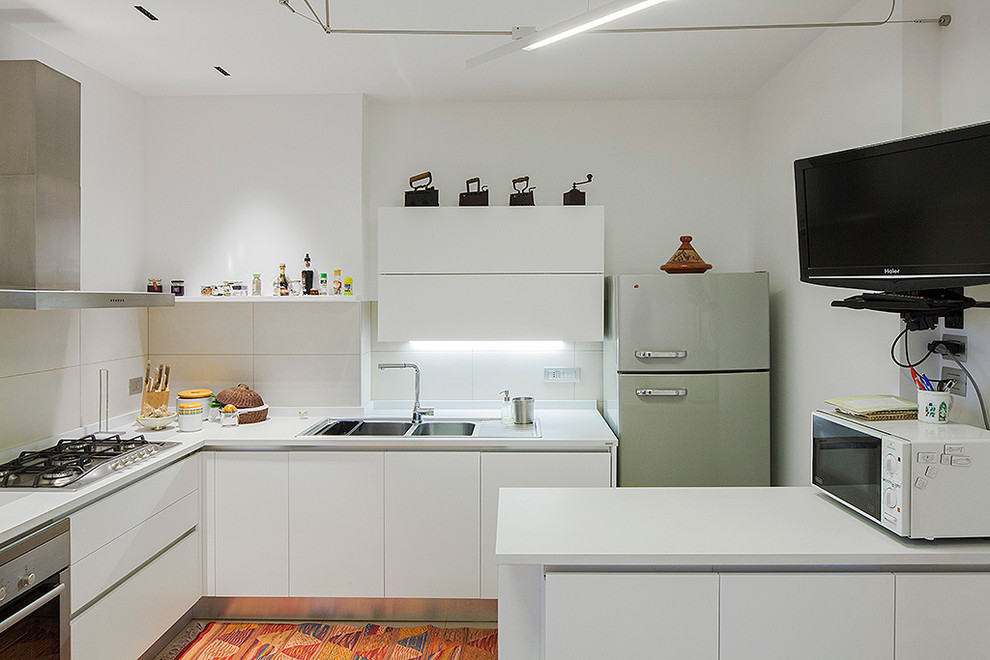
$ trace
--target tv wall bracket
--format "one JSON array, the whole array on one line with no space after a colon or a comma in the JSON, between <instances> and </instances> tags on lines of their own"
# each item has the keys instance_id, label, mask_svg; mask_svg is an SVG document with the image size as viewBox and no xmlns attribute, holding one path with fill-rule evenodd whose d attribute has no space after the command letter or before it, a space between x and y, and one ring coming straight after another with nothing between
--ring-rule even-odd
<instances>
[{"instance_id":1,"label":"tv wall bracket","mask_svg":"<svg viewBox=\"0 0 990 660\"><path fill-rule=\"evenodd\" d=\"M908 330L936 329L940 317L945 319L945 328L963 328L963 310L974 307L990 307L990 301L982 302L963 295L963 288L947 288L893 293L863 293L840 300L833 301L830 306L898 313L906 324Z\"/></svg>"}]
</instances>

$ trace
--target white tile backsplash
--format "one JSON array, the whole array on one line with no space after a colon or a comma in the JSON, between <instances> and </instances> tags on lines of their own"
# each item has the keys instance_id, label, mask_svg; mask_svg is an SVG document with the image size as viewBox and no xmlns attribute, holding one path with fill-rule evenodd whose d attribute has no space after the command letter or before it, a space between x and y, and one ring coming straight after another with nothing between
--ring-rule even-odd
<instances>
[{"instance_id":1,"label":"white tile backsplash","mask_svg":"<svg viewBox=\"0 0 990 660\"><path fill-rule=\"evenodd\" d=\"M360 406L361 382L361 354L349 355L258 355L254 357L255 389L270 406Z\"/></svg>"},{"instance_id":2,"label":"white tile backsplash","mask_svg":"<svg viewBox=\"0 0 990 660\"><path fill-rule=\"evenodd\" d=\"M80 363L80 315L78 310L57 310L45 311L23 310L0 310L0 377L16 375L75 366Z\"/></svg>"},{"instance_id":3,"label":"white tile backsplash","mask_svg":"<svg viewBox=\"0 0 990 660\"><path fill-rule=\"evenodd\" d=\"M253 308L257 305L241 301L218 301L214 302L189 302L179 303L174 307L150 308L149 332L150 338L149 351L156 354L183 355L250 355L253 351ZM281 303L266 303L281 308Z\"/></svg>"},{"instance_id":4,"label":"white tile backsplash","mask_svg":"<svg viewBox=\"0 0 990 660\"><path fill-rule=\"evenodd\" d=\"M127 309L93 309L81 310L81 363L86 364L146 356L149 352L148 341L148 325L149 313L147 308L129 308Z\"/></svg>"},{"instance_id":5,"label":"white tile backsplash","mask_svg":"<svg viewBox=\"0 0 990 660\"><path fill-rule=\"evenodd\" d=\"M421 370L421 400L460 400L473 398L473 372L470 352L460 352L450 353L406 350L399 352L371 352L370 357L372 398L378 400L412 400L414 396L414 372L410 369L379 370L377 364L382 363L398 363L409 362L417 364Z\"/></svg>"},{"instance_id":6,"label":"white tile backsplash","mask_svg":"<svg viewBox=\"0 0 990 660\"><path fill-rule=\"evenodd\" d=\"M140 406L141 394L128 395L128 380L132 377L143 376L145 367L145 358L141 356L117 360L84 364L81 368L81 406L82 426L98 423L100 406L99 393L99 369L108 369L109 399L109 414L110 418L138 410Z\"/></svg>"},{"instance_id":7,"label":"white tile backsplash","mask_svg":"<svg viewBox=\"0 0 990 660\"><path fill-rule=\"evenodd\" d=\"M80 426L80 366L0 378L0 449L10 449L28 444Z\"/></svg>"},{"instance_id":8,"label":"white tile backsplash","mask_svg":"<svg viewBox=\"0 0 990 660\"><path fill-rule=\"evenodd\" d=\"M152 365L156 366L160 363L171 364L169 389L171 393L170 408L174 408L176 393L188 389L210 389L215 393L223 389L243 383L253 388L254 380L254 371L253 357L249 355L180 355L152 354L150 358Z\"/></svg>"},{"instance_id":9,"label":"white tile backsplash","mask_svg":"<svg viewBox=\"0 0 990 660\"><path fill-rule=\"evenodd\" d=\"M281 304L275 303L260 303L254 305L254 352L260 354L359 354L361 350L361 305L357 302L306 302Z\"/></svg>"}]
</instances>

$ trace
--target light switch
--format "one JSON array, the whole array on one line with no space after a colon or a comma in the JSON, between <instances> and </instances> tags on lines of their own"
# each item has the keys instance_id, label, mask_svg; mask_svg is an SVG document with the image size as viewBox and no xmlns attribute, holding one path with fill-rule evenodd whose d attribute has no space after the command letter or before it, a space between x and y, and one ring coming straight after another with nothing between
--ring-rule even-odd
<instances>
[{"instance_id":1,"label":"light switch","mask_svg":"<svg viewBox=\"0 0 990 660\"><path fill-rule=\"evenodd\" d=\"M573 383L580 382L580 367L544 367L544 381L547 382Z\"/></svg>"}]
</instances>

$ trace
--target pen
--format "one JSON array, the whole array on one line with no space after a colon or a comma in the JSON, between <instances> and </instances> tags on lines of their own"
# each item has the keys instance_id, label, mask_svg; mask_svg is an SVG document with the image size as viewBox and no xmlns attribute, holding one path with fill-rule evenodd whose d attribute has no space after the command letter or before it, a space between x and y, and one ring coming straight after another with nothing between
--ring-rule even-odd
<instances>
[{"instance_id":1,"label":"pen","mask_svg":"<svg viewBox=\"0 0 990 660\"><path fill-rule=\"evenodd\" d=\"M931 391L935 391L935 387L930 382L926 375L922 374L920 379L922 380L926 390Z\"/></svg>"},{"instance_id":2,"label":"pen","mask_svg":"<svg viewBox=\"0 0 990 660\"><path fill-rule=\"evenodd\" d=\"M919 377L916 371L913 367L910 367L910 371L912 378L916 384L918 388L922 390L926 389L923 383Z\"/></svg>"}]
</instances>

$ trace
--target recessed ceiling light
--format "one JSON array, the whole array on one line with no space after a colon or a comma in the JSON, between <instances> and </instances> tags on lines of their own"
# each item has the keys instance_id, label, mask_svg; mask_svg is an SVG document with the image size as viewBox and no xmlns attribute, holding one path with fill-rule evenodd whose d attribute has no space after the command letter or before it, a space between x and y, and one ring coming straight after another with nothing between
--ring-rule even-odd
<instances>
[{"instance_id":1,"label":"recessed ceiling light","mask_svg":"<svg viewBox=\"0 0 990 660\"><path fill-rule=\"evenodd\" d=\"M153 21L159 21L158 17L153 14L142 6L133 6L137 10L150 20Z\"/></svg>"},{"instance_id":2,"label":"recessed ceiling light","mask_svg":"<svg viewBox=\"0 0 990 660\"><path fill-rule=\"evenodd\" d=\"M226 77L230 77L231 75L230 73L223 68L219 66L215 66L214 69L218 71L221 74Z\"/></svg>"}]
</instances>

